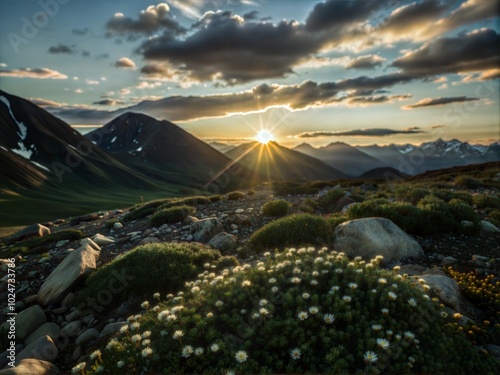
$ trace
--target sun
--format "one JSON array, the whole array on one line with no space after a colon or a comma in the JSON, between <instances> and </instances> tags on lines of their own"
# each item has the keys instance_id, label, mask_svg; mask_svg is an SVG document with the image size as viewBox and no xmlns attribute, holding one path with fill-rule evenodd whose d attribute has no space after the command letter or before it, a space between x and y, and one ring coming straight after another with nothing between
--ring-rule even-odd
<instances>
[{"instance_id":1,"label":"sun","mask_svg":"<svg viewBox=\"0 0 500 375\"><path fill-rule=\"evenodd\" d=\"M269 142L274 140L275 138L273 134L268 130L262 130L258 132L255 138L258 142L265 145L266 144Z\"/></svg>"}]
</instances>

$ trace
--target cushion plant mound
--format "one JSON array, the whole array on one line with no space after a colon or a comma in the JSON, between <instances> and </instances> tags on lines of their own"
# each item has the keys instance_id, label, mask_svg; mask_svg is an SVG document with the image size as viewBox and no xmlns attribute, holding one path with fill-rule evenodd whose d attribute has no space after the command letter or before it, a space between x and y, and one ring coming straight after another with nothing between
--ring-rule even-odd
<instances>
[{"instance_id":1,"label":"cushion plant mound","mask_svg":"<svg viewBox=\"0 0 500 375\"><path fill-rule=\"evenodd\" d=\"M175 296L170 295L156 305L143 303L144 314L130 317L126 326L83 366L91 373L98 371L113 373L221 374L225 373L252 374L314 373L339 374L371 373L376 374L446 374L495 373L498 367L492 359L478 352L462 334L455 330L441 307L424 292L428 287L419 280L398 275L394 272L377 269L380 257L367 263L358 258L351 262L344 254L326 249L303 248L288 250L274 256L265 252L263 260L253 265L236 266L217 275L209 264L196 281L186 283L186 288Z\"/></svg>"}]
</instances>

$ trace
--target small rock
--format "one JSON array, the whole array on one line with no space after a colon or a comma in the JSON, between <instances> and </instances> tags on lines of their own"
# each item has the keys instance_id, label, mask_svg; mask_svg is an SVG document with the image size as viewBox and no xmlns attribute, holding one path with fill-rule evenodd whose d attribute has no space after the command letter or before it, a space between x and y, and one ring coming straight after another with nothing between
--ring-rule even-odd
<instances>
[{"instance_id":1,"label":"small rock","mask_svg":"<svg viewBox=\"0 0 500 375\"><path fill-rule=\"evenodd\" d=\"M498 228L493 224L485 220L482 220L481 223L481 230L482 228L483 232L490 233L500 233L500 229Z\"/></svg>"},{"instance_id":2,"label":"small rock","mask_svg":"<svg viewBox=\"0 0 500 375\"><path fill-rule=\"evenodd\" d=\"M92 239L97 245L104 246L106 245L113 244L115 241L112 239L99 233L97 233Z\"/></svg>"},{"instance_id":3,"label":"small rock","mask_svg":"<svg viewBox=\"0 0 500 375\"><path fill-rule=\"evenodd\" d=\"M75 361L77 361L82 355L83 350L81 346L77 346L73 352L72 356L72 360Z\"/></svg>"},{"instance_id":4,"label":"small rock","mask_svg":"<svg viewBox=\"0 0 500 375\"><path fill-rule=\"evenodd\" d=\"M461 222L461 226L465 228L469 228L474 226L473 222L465 220L462 220Z\"/></svg>"},{"instance_id":5,"label":"small rock","mask_svg":"<svg viewBox=\"0 0 500 375\"><path fill-rule=\"evenodd\" d=\"M69 240L59 240L61 241L57 241L55 246L57 247L55 248L59 248L63 246L64 246L69 243Z\"/></svg>"},{"instance_id":6,"label":"small rock","mask_svg":"<svg viewBox=\"0 0 500 375\"><path fill-rule=\"evenodd\" d=\"M246 211L244 209L240 208L241 209L237 209L233 212L236 214L242 214Z\"/></svg>"},{"instance_id":7,"label":"small rock","mask_svg":"<svg viewBox=\"0 0 500 375\"><path fill-rule=\"evenodd\" d=\"M457 263L459 261L456 258L449 256L442 258L442 265L445 266L449 266Z\"/></svg>"},{"instance_id":8,"label":"small rock","mask_svg":"<svg viewBox=\"0 0 500 375\"><path fill-rule=\"evenodd\" d=\"M67 322L72 322L76 320L80 317L80 313L77 309L66 316L66 318L65 318Z\"/></svg>"},{"instance_id":9,"label":"small rock","mask_svg":"<svg viewBox=\"0 0 500 375\"><path fill-rule=\"evenodd\" d=\"M209 240L214 236L219 233L223 230L222 224L218 218L209 218L203 219L198 221L191 224L191 233L193 236L193 240L199 242L205 242Z\"/></svg>"},{"instance_id":10,"label":"small rock","mask_svg":"<svg viewBox=\"0 0 500 375\"><path fill-rule=\"evenodd\" d=\"M93 328L92 328L85 331L77 337L76 342L75 340L76 345L81 345L98 338L100 333L97 329Z\"/></svg>"},{"instance_id":11,"label":"small rock","mask_svg":"<svg viewBox=\"0 0 500 375\"><path fill-rule=\"evenodd\" d=\"M115 222L113 225L113 229L116 230L122 229L123 228L123 224L120 222Z\"/></svg>"},{"instance_id":12,"label":"small rock","mask_svg":"<svg viewBox=\"0 0 500 375\"><path fill-rule=\"evenodd\" d=\"M235 235L229 234L225 232L221 232L213 237L208 243L208 245L224 253L233 250L235 247L238 239Z\"/></svg>"},{"instance_id":13,"label":"small rock","mask_svg":"<svg viewBox=\"0 0 500 375\"><path fill-rule=\"evenodd\" d=\"M61 329L60 334L63 337L76 337L80 331L82 326L82 322L78 320L70 323L65 326Z\"/></svg>"},{"instance_id":14,"label":"small rock","mask_svg":"<svg viewBox=\"0 0 500 375\"><path fill-rule=\"evenodd\" d=\"M246 215L237 214L233 217L232 222L232 223L239 226L240 225L246 225L250 224L250 218Z\"/></svg>"}]
</instances>

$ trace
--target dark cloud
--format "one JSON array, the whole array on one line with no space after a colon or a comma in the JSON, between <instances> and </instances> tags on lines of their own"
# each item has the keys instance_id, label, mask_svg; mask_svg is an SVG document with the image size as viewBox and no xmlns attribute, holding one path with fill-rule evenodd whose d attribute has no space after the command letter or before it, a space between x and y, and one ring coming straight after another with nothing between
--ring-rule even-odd
<instances>
[{"instance_id":1,"label":"dark cloud","mask_svg":"<svg viewBox=\"0 0 500 375\"><path fill-rule=\"evenodd\" d=\"M405 95L391 95L387 96L387 95L363 96L359 96L347 99L349 100L346 101L350 104L366 105L373 104L389 103L393 102L397 100L403 100L411 98L412 96L410 93Z\"/></svg>"},{"instance_id":2,"label":"dark cloud","mask_svg":"<svg viewBox=\"0 0 500 375\"><path fill-rule=\"evenodd\" d=\"M322 31L336 32L341 34L344 32L343 28L354 23L365 21L371 13L389 1L383 0L361 1L349 1L327 0L315 6L308 16L305 25L307 30L315 32Z\"/></svg>"},{"instance_id":3,"label":"dark cloud","mask_svg":"<svg viewBox=\"0 0 500 375\"><path fill-rule=\"evenodd\" d=\"M173 37L173 36L185 33L186 29L179 24L172 16L168 5L164 3L160 3L155 6L151 5L146 10L142 10L136 20L130 17L126 17L121 13L116 13L106 24L107 34L109 37L116 36L126 36L128 40L135 40L145 35L149 35L163 30Z\"/></svg>"},{"instance_id":4,"label":"dark cloud","mask_svg":"<svg viewBox=\"0 0 500 375\"><path fill-rule=\"evenodd\" d=\"M82 51L82 57L90 57L90 52L88 51Z\"/></svg>"},{"instance_id":5,"label":"dark cloud","mask_svg":"<svg viewBox=\"0 0 500 375\"><path fill-rule=\"evenodd\" d=\"M109 106L113 106L121 104L124 104L124 102L118 100L112 99L105 99L98 101L91 103L95 105Z\"/></svg>"},{"instance_id":6,"label":"dark cloud","mask_svg":"<svg viewBox=\"0 0 500 375\"><path fill-rule=\"evenodd\" d=\"M480 99L478 98L462 96L456 97L449 97L429 98L423 99L416 103L412 105L408 105L402 108L407 109L413 109L418 108L429 107L440 106L452 103L461 102L477 101Z\"/></svg>"},{"instance_id":7,"label":"dark cloud","mask_svg":"<svg viewBox=\"0 0 500 375\"><path fill-rule=\"evenodd\" d=\"M388 32L395 34L399 34L414 30L415 29L420 29L426 26L441 15L450 7L450 3L444 2L437 0L423 0L425 1L416 2L402 6L393 11L386 19L379 28L379 31Z\"/></svg>"},{"instance_id":8,"label":"dark cloud","mask_svg":"<svg viewBox=\"0 0 500 375\"><path fill-rule=\"evenodd\" d=\"M392 64L393 67L400 68L406 73L423 76L429 76L438 74L477 71L498 68L500 54L498 46L500 45L500 36L496 31L489 29L480 29L454 37L445 37L427 43L418 49L408 53L404 56L395 60Z\"/></svg>"},{"instance_id":9,"label":"dark cloud","mask_svg":"<svg viewBox=\"0 0 500 375\"><path fill-rule=\"evenodd\" d=\"M351 69L373 69L381 65L387 59L380 57L381 56L371 54L371 55L360 56L350 61L346 66L346 68Z\"/></svg>"},{"instance_id":10,"label":"dark cloud","mask_svg":"<svg viewBox=\"0 0 500 375\"><path fill-rule=\"evenodd\" d=\"M253 10L243 15L243 18L247 21L256 20L258 18L259 12L255 10Z\"/></svg>"},{"instance_id":11,"label":"dark cloud","mask_svg":"<svg viewBox=\"0 0 500 375\"><path fill-rule=\"evenodd\" d=\"M91 30L87 27L86 27L82 29L74 29L71 31L73 35L82 36L88 35L89 34Z\"/></svg>"},{"instance_id":12,"label":"dark cloud","mask_svg":"<svg viewBox=\"0 0 500 375\"><path fill-rule=\"evenodd\" d=\"M48 50L49 53L54 54L74 54L75 52L74 48L70 46L62 44L57 45L59 46L51 46Z\"/></svg>"},{"instance_id":13,"label":"dark cloud","mask_svg":"<svg viewBox=\"0 0 500 375\"><path fill-rule=\"evenodd\" d=\"M363 137L375 137L388 136L398 134L411 134L426 133L418 127L406 128L408 129L399 130L384 128L360 129L344 131L324 131L304 132L299 134L294 137L299 138L316 138L327 137L340 136Z\"/></svg>"},{"instance_id":14,"label":"dark cloud","mask_svg":"<svg viewBox=\"0 0 500 375\"><path fill-rule=\"evenodd\" d=\"M498 1L490 0L468 0L464 2L454 11L447 17L441 20L436 25L436 27L441 33L461 26L500 16L500 4Z\"/></svg>"}]
</instances>

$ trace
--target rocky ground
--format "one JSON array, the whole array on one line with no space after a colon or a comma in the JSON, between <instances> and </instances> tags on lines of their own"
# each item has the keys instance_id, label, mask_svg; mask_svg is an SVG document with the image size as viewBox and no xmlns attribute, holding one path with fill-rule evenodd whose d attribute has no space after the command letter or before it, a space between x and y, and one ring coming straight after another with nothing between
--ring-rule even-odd
<instances>
[{"instance_id":1,"label":"rocky ground","mask_svg":"<svg viewBox=\"0 0 500 375\"><path fill-rule=\"evenodd\" d=\"M29 327L19 328L16 352L21 354L24 347L32 344L45 353L38 359L48 359L55 363L63 372L67 372L89 349L93 342L114 332L121 326L121 321L134 311L127 306L121 306L121 311L106 316L82 315L73 305L72 298L78 287L74 288L61 303L40 306L37 293L58 265L70 254L83 245L79 241L62 241L54 245L46 253L16 257L16 311L25 313L21 318L30 323ZM236 236L235 248L243 246L257 229L275 219L262 214L262 205L276 198L264 187L257 191L255 195L248 195L238 200L223 200L198 207L194 218L188 218L187 222L161 226L157 228L151 227L148 218L125 223L122 219L128 209L97 213L74 220L59 220L53 223L44 223L53 233L65 229L78 229L100 246L100 253L97 257L97 268L138 245L157 242L194 241L197 237L193 230L193 221L216 217L222 225L224 232ZM389 268L400 264L407 273L441 275L443 266L451 266L462 271L473 271L479 275L494 274L496 282L500 280L500 233L483 231L479 236L453 235L446 234L436 237L413 237L425 251L421 257L407 259L403 258L389 263ZM298 208L305 199L315 198L314 196L301 195L282 197L292 204L292 212L299 212ZM7 307L7 276L4 276L0 285L0 307L4 313ZM52 343L43 338L47 333L65 338ZM0 354L0 369L8 363L7 353ZM499 348L491 345L490 349L498 355ZM45 364L37 362L31 364L36 368ZM109 221L117 221L110 229ZM6 261L1 269L6 272ZM318 209L315 213L325 213ZM459 310L460 306L451 306Z\"/></svg>"}]
</instances>

